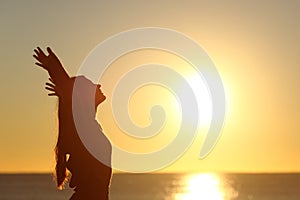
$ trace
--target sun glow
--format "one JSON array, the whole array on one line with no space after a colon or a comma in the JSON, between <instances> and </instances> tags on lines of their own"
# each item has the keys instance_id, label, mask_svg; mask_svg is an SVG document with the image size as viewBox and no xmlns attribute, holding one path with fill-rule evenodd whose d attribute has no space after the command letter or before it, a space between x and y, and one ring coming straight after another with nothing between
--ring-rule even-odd
<instances>
[{"instance_id":1,"label":"sun glow","mask_svg":"<svg viewBox=\"0 0 300 200\"><path fill-rule=\"evenodd\" d=\"M201 174L189 176L187 177L186 184L185 193L177 194L175 196L175 200L200 200L198 199L205 200L223 200L224 194L220 185L220 180L218 176L214 174L212 174L206 173L208 174Z\"/></svg>"}]
</instances>

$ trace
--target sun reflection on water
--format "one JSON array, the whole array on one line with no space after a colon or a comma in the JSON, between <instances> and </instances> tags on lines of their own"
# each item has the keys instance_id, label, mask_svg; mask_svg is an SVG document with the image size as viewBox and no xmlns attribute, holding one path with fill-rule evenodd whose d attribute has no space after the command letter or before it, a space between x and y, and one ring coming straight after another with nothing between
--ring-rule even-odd
<instances>
[{"instance_id":1,"label":"sun reflection on water","mask_svg":"<svg viewBox=\"0 0 300 200\"><path fill-rule=\"evenodd\" d=\"M198 199L205 200L225 200L232 199L232 198L237 195L235 193L232 197L232 190L228 185L226 186L223 181L221 177L216 174L210 173L204 173L206 174L202 174L190 175L186 177L186 185L184 191L180 193L175 194L174 199L177 200L200 200Z\"/></svg>"}]
</instances>

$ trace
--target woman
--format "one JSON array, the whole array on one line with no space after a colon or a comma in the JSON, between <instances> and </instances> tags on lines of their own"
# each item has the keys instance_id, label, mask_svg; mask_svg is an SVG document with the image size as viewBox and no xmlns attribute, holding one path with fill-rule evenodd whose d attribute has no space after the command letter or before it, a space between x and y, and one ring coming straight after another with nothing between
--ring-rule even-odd
<instances>
[{"instance_id":1,"label":"woman","mask_svg":"<svg viewBox=\"0 0 300 200\"><path fill-rule=\"evenodd\" d=\"M50 91L49 96L58 96L59 103L58 106L58 113L59 129L58 138L55 150L56 158L56 178L58 188L62 188L67 180L67 171L71 172L71 178L69 185L75 192L70 199L73 200L82 199L87 200L91 199L108 200L109 196L109 190L111 175L111 146L109 141L102 132L102 129L95 119L97 106L104 101L106 97L103 94L100 89L100 85L95 85L89 80L82 76L70 78L57 57L50 48L47 48L48 56L38 47L34 50L35 54L34 57L38 62L35 64L47 70L50 76L50 82L46 84L46 89ZM98 134L100 142L99 149L102 155L103 159L96 159L88 150L82 142L78 134L76 122L77 123L84 123L84 134ZM74 105L78 111L75 124L74 119ZM89 105L91 96L94 100L95 106ZM76 93L81 95L73 95L73 90L76 81ZM82 131L82 126L80 130Z\"/></svg>"}]
</instances>

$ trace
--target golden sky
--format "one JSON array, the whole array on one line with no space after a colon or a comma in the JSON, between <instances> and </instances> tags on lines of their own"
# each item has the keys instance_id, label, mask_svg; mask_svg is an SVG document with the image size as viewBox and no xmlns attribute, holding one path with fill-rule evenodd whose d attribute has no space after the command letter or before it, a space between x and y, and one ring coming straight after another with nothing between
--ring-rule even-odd
<instances>
[{"instance_id":1,"label":"golden sky","mask_svg":"<svg viewBox=\"0 0 300 200\"><path fill-rule=\"evenodd\" d=\"M203 140L202 128L200 127L198 136L191 147L182 158L162 171L166 172L181 171L222 171L265 172L300 171L300 130L298 126L300 119L300 96L299 92L300 58L298 54L300 50L300 3L296 1L185 1L128 1L115 2L94 1L89 3L70 1L50 1L46 2L32 1L0 1L0 53L1 77L0 152L0 172L50 172L54 166L54 148L56 140L57 123L56 118L56 99L48 97L43 85L47 78L47 73L35 66L32 56L33 50L36 46L51 46L57 54L70 74L75 75L84 59L95 46L110 36L129 29L145 27L161 27L176 30L192 38L205 49L214 62L223 80L227 98L226 121L219 141L209 156L202 160L197 159ZM147 59L153 58L174 66L179 65L181 61L169 55L161 55L157 56L158 52L144 51L129 55L116 61L114 65L129 65L134 63L135 56ZM108 135L117 130L109 120L109 110L106 104L99 108L99 120ZM155 146L163 145L165 138L172 138L172 132L178 119L175 117L170 119L165 136L156 139ZM168 100L173 98L165 91L156 89L164 99L168 110L177 110L176 104L169 104ZM147 123L147 113L136 112L133 117L139 124ZM141 101L149 88L145 88L144 93L134 95L135 102ZM103 91L109 95L111 86L103 84ZM174 115L170 112L167 116ZM138 143L135 148L140 148Z\"/></svg>"}]
</instances>

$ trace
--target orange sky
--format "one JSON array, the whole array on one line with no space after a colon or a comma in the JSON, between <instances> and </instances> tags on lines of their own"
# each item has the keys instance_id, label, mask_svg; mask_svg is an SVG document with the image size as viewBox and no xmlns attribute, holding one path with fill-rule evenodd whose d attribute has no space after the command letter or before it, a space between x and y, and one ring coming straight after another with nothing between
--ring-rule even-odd
<instances>
[{"instance_id":1,"label":"orange sky","mask_svg":"<svg viewBox=\"0 0 300 200\"><path fill-rule=\"evenodd\" d=\"M0 172L39 172L52 171L54 164L54 148L56 136L56 99L48 97L43 87L48 74L34 66L34 61L32 57L33 50L38 44L42 47L51 46L61 59L70 74L75 75L83 60L96 45L110 36L132 28L155 26L173 29L189 36L203 46L215 63L222 78L228 99L226 119L220 140L210 155L202 160L197 159L204 136L200 130L195 142L183 157L163 171L245 171L249 172L300 171L300 132L298 126L300 111L299 107L300 97L299 92L300 58L297 54L300 49L300 34L299 11L300 5L297 1L277 2L265 1L222 2L216 3L208 1L166 1L162 2L156 1L147 2L135 1L101 3L57 2L38 3L33 1L20 2L8 1L1 1L0 5L1 47L0 52L1 74L1 88L0 165ZM116 130L104 120L102 125L107 133ZM104 104L99 118L104 118L109 112ZM109 87L103 86L103 90L109 94ZM168 101L168 94L162 92ZM150 56L153 52L143 52ZM130 61L123 62L130 65ZM142 97L136 96L137 100ZM121 58L118 62L122 64Z\"/></svg>"}]
</instances>

